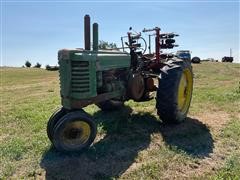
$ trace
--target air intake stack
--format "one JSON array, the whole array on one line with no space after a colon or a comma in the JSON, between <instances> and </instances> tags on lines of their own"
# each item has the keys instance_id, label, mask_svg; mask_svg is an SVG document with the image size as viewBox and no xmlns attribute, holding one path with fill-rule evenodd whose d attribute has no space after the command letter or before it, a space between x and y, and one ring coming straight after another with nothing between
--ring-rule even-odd
<instances>
[{"instance_id":1,"label":"air intake stack","mask_svg":"<svg viewBox=\"0 0 240 180\"><path fill-rule=\"evenodd\" d=\"M93 51L98 51L98 25L99 24L95 23L93 25Z\"/></svg>"}]
</instances>

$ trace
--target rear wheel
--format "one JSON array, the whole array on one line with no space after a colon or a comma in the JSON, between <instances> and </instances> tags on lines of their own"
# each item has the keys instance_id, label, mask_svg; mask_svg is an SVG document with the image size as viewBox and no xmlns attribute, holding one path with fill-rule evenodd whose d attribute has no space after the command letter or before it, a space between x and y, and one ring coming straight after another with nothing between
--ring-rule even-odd
<instances>
[{"instance_id":1,"label":"rear wheel","mask_svg":"<svg viewBox=\"0 0 240 180\"><path fill-rule=\"evenodd\" d=\"M159 80L159 86L157 90L156 105L157 111L159 115L163 122L168 123L178 123L183 121L186 117L189 109L192 96L193 86L193 75L191 65L188 61L177 60L175 61L171 61L170 65L164 67Z\"/></svg>"},{"instance_id":2,"label":"rear wheel","mask_svg":"<svg viewBox=\"0 0 240 180\"><path fill-rule=\"evenodd\" d=\"M67 152L80 151L87 148L91 145L94 140L96 136L96 127L95 123L91 117L86 113L83 111L76 111L65 114L59 121L58 121L54 128L53 139L53 144L56 148L58 150Z\"/></svg>"},{"instance_id":3,"label":"rear wheel","mask_svg":"<svg viewBox=\"0 0 240 180\"><path fill-rule=\"evenodd\" d=\"M109 100L101 102L97 104L96 105L103 111L112 111L120 109L122 106L123 108L124 103L123 101L115 100Z\"/></svg>"}]
</instances>

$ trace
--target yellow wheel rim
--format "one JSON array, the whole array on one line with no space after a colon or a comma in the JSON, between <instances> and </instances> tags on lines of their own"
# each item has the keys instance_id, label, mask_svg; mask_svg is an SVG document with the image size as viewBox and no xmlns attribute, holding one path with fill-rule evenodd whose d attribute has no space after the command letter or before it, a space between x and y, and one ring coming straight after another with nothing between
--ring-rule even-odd
<instances>
[{"instance_id":1,"label":"yellow wheel rim","mask_svg":"<svg viewBox=\"0 0 240 180\"><path fill-rule=\"evenodd\" d=\"M79 121L74 121L67 124L65 127L61 136L62 136L62 139L65 145L72 146L78 146L83 144L87 142L87 141L90 137L91 132L91 128L90 128L89 124L84 121L78 120Z\"/></svg>"},{"instance_id":2,"label":"yellow wheel rim","mask_svg":"<svg viewBox=\"0 0 240 180\"><path fill-rule=\"evenodd\" d=\"M189 69L185 69L182 74L179 85L178 92L178 109L179 109L181 113L186 114L189 108L192 94L193 82L192 73Z\"/></svg>"}]
</instances>

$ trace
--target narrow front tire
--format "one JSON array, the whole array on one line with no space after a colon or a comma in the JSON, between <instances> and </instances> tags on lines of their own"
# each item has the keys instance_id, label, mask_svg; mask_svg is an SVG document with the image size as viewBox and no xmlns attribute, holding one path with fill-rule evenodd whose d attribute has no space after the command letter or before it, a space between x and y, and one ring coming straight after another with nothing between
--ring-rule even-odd
<instances>
[{"instance_id":1,"label":"narrow front tire","mask_svg":"<svg viewBox=\"0 0 240 180\"><path fill-rule=\"evenodd\" d=\"M79 152L89 147L93 142L96 136L97 128L96 130L96 125L92 118L86 113L82 110L78 111L75 111L68 113L60 119L54 128L53 140L53 144L57 150L65 152Z\"/></svg>"},{"instance_id":2,"label":"narrow front tire","mask_svg":"<svg viewBox=\"0 0 240 180\"><path fill-rule=\"evenodd\" d=\"M48 121L47 126L47 134L50 141L52 142L53 134L53 129L55 125L59 120L62 117L67 113L67 110L62 107L60 108L58 108L51 116Z\"/></svg>"}]
</instances>

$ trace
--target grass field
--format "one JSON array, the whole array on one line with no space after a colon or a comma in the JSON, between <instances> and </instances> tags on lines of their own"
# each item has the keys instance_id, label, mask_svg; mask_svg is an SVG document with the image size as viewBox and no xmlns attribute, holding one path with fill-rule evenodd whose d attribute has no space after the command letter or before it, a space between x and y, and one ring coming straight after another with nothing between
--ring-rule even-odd
<instances>
[{"instance_id":1,"label":"grass field","mask_svg":"<svg viewBox=\"0 0 240 180\"><path fill-rule=\"evenodd\" d=\"M188 118L184 123L177 125L163 125L156 114L154 99L148 102L138 103L131 101L126 102L124 108L117 112L103 113L94 104L84 109L96 119L98 126L98 135L93 145L84 153L77 153L69 155L56 152L51 146L46 134L46 124L50 116L56 108L60 106L58 73L35 68L1 68L1 83L0 92L1 96L0 143L0 178L53 179L141 179L205 179L240 179L240 64L207 62L193 66L194 72L194 93Z\"/></svg>"}]
</instances>

